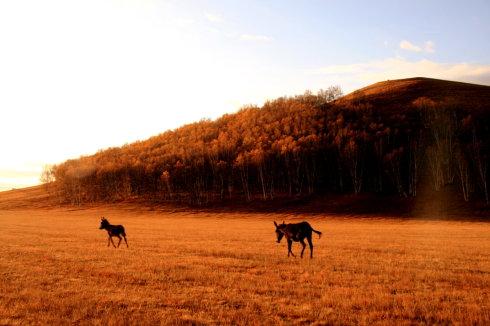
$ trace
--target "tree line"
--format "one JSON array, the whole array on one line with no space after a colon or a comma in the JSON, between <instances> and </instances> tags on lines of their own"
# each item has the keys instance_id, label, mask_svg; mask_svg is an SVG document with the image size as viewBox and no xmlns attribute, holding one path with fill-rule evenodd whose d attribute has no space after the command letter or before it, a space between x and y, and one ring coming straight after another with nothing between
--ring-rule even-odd
<instances>
[{"instance_id":1,"label":"tree line","mask_svg":"<svg viewBox=\"0 0 490 326\"><path fill-rule=\"evenodd\" d=\"M51 193L61 201L76 204L88 202L123 200L135 196L142 196L154 200L180 202L200 205L229 200L269 200L279 197L295 197L326 193L362 193L397 194L403 197L415 197L422 181L428 183L435 192L449 185L456 186L464 200L482 200L488 204L488 158L490 150L490 110L470 110L448 102L439 102L422 97L397 110L390 110L362 102L343 102L334 100L342 94L340 87L332 87L314 94L310 92L297 96L279 98L265 103L262 107L248 106L233 114L226 114L214 121L202 120L139 142L100 151L93 155L80 157L45 169L42 179L50 184Z\"/></svg>"}]
</instances>

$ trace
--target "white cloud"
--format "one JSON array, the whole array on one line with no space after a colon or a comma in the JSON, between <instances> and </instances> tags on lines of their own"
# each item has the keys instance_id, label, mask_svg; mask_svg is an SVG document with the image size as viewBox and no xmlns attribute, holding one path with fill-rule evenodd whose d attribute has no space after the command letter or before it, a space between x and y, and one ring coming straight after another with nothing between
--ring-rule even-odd
<instances>
[{"instance_id":1,"label":"white cloud","mask_svg":"<svg viewBox=\"0 0 490 326\"><path fill-rule=\"evenodd\" d=\"M416 52L420 52L423 50L418 46L417 46L406 40L402 40L399 45L400 48L404 50Z\"/></svg>"},{"instance_id":2,"label":"white cloud","mask_svg":"<svg viewBox=\"0 0 490 326\"><path fill-rule=\"evenodd\" d=\"M477 83L490 85L490 65L485 65L462 63L441 63L425 59L417 61L411 61L398 57L383 60L343 65L336 65L328 66L310 71L310 74L319 75L323 78L327 77L334 82L343 86L348 91L376 82L391 79L395 79L415 77L426 77Z\"/></svg>"},{"instance_id":3,"label":"white cloud","mask_svg":"<svg viewBox=\"0 0 490 326\"><path fill-rule=\"evenodd\" d=\"M406 40L402 40L399 44L399 48L408 51L417 52L434 53L435 51L435 46L434 42L430 41L425 41L423 46L419 46L411 42Z\"/></svg>"},{"instance_id":4,"label":"white cloud","mask_svg":"<svg viewBox=\"0 0 490 326\"><path fill-rule=\"evenodd\" d=\"M262 35L246 34L242 34L240 37L240 39L245 41L260 42L269 42L273 41L273 38L268 36Z\"/></svg>"},{"instance_id":5,"label":"white cloud","mask_svg":"<svg viewBox=\"0 0 490 326\"><path fill-rule=\"evenodd\" d=\"M208 21L212 22L213 23L222 23L223 21L223 17L220 15L212 13L206 12L205 11L204 15Z\"/></svg>"},{"instance_id":6,"label":"white cloud","mask_svg":"<svg viewBox=\"0 0 490 326\"><path fill-rule=\"evenodd\" d=\"M424 44L424 48L425 52L430 53L434 53L435 51L435 44L431 41L426 41Z\"/></svg>"}]
</instances>

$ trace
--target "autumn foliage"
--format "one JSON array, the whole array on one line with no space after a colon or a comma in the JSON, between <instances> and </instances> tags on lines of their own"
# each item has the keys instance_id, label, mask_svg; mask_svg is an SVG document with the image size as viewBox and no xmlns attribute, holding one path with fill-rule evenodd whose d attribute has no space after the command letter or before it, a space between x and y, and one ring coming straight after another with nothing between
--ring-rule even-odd
<instances>
[{"instance_id":1,"label":"autumn foliage","mask_svg":"<svg viewBox=\"0 0 490 326\"><path fill-rule=\"evenodd\" d=\"M85 202L122 200L134 196L143 196L154 200L183 202L201 205L206 203L233 200L269 200L279 197L295 197L329 192L342 193L369 192L383 194L397 194L404 197L416 196L421 183L430 184L434 192L450 185L457 188L465 200L473 199L488 202L488 157L490 153L490 87L418 78L374 84L375 91L369 89L334 100L338 93L320 92L316 95L309 92L299 96L279 98L265 103L262 107L248 106L233 114L227 114L214 121L202 120L142 141L116 148L111 148L54 166L50 171L55 179L53 191L62 201L77 204ZM446 88L452 90L444 94Z\"/></svg>"}]
</instances>

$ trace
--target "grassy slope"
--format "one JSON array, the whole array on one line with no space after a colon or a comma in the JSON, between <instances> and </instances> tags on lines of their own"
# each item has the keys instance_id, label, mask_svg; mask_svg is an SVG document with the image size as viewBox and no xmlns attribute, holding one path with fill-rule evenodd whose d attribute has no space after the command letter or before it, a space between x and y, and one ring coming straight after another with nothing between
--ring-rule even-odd
<instances>
[{"instance_id":1,"label":"grassy slope","mask_svg":"<svg viewBox=\"0 0 490 326\"><path fill-rule=\"evenodd\" d=\"M481 109L489 109L490 101L490 86L479 85L459 82L426 78L419 77L413 78L385 81L376 83L355 91L347 95L336 101L337 104L350 103L366 102L383 109L397 108L401 108L410 104L419 97L427 97L435 101L448 102L470 110Z\"/></svg>"},{"instance_id":2,"label":"grassy slope","mask_svg":"<svg viewBox=\"0 0 490 326\"><path fill-rule=\"evenodd\" d=\"M4 209L35 208L43 208L56 206L54 202L50 197L44 186L34 186L32 187L24 188L0 192L0 210Z\"/></svg>"},{"instance_id":3,"label":"grassy slope","mask_svg":"<svg viewBox=\"0 0 490 326\"><path fill-rule=\"evenodd\" d=\"M407 218L450 220L475 220L488 221L490 216L490 208L472 203L465 203L458 194L443 192L426 192L413 199L401 198L397 196L378 196L374 194L346 195L327 195L301 199L285 200L279 199L267 202L258 199L250 203L242 202L226 202L204 207L191 207L183 205L153 203L141 198L136 198L124 202L97 204L89 204L78 207L73 207L65 204L60 206L59 202L47 193L44 185L27 188L0 192L0 210L37 209L57 209L62 207L76 209L115 207L130 208L137 211L157 210L170 212L183 211L230 213L270 213L293 214L304 214L321 217L327 215L331 216Z\"/></svg>"},{"instance_id":4,"label":"grassy slope","mask_svg":"<svg viewBox=\"0 0 490 326\"><path fill-rule=\"evenodd\" d=\"M332 324L401 324L433 323L490 324L489 294L490 282L490 227L488 223L405 221L374 219L357 220L326 217L310 221L315 228L324 232L322 238L314 237L315 259L287 259L285 243L275 245L272 219L292 221L292 217L279 214L211 214L167 213L134 211L121 209L97 208L86 210L0 210L0 324L34 323L39 324L83 323L98 324L153 324L157 323L265 324L327 323ZM108 249L106 234L97 229L100 215L105 215L114 223L123 223L127 229L130 248ZM296 243L293 249L297 254L300 247Z\"/></svg>"}]
</instances>

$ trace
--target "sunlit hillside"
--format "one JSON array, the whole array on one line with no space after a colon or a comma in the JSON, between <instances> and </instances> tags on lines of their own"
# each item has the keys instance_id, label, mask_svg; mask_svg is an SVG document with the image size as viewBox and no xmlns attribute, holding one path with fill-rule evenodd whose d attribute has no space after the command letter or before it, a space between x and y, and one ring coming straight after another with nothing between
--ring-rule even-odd
<instances>
[{"instance_id":1,"label":"sunlit hillside","mask_svg":"<svg viewBox=\"0 0 490 326\"><path fill-rule=\"evenodd\" d=\"M423 78L413 78L377 83L335 100L339 92L335 88L316 94L307 93L299 96L279 98L268 102L261 107L247 107L234 114L227 114L214 121L204 120L162 133L147 140L101 151L96 154L60 164L45 173L45 181L56 180L51 185L51 194L61 202L76 204L91 202L122 200L135 197L142 197L152 200L202 205L212 203L261 200L270 201L279 198L301 198L325 193L354 194L396 195L402 198L416 198L422 189L425 194L449 189L465 202L489 203L488 159L490 142L490 87L470 84Z\"/></svg>"},{"instance_id":2,"label":"sunlit hillside","mask_svg":"<svg viewBox=\"0 0 490 326\"><path fill-rule=\"evenodd\" d=\"M410 78L408 79L392 80L379 82L353 92L339 99L338 103L346 103L350 102L354 103L364 102L385 108L390 107L401 109L408 106L420 97L426 97L440 103L445 103L457 106L469 110L474 110L480 108L488 108L490 101L490 87L482 85L427 78Z\"/></svg>"}]
</instances>

